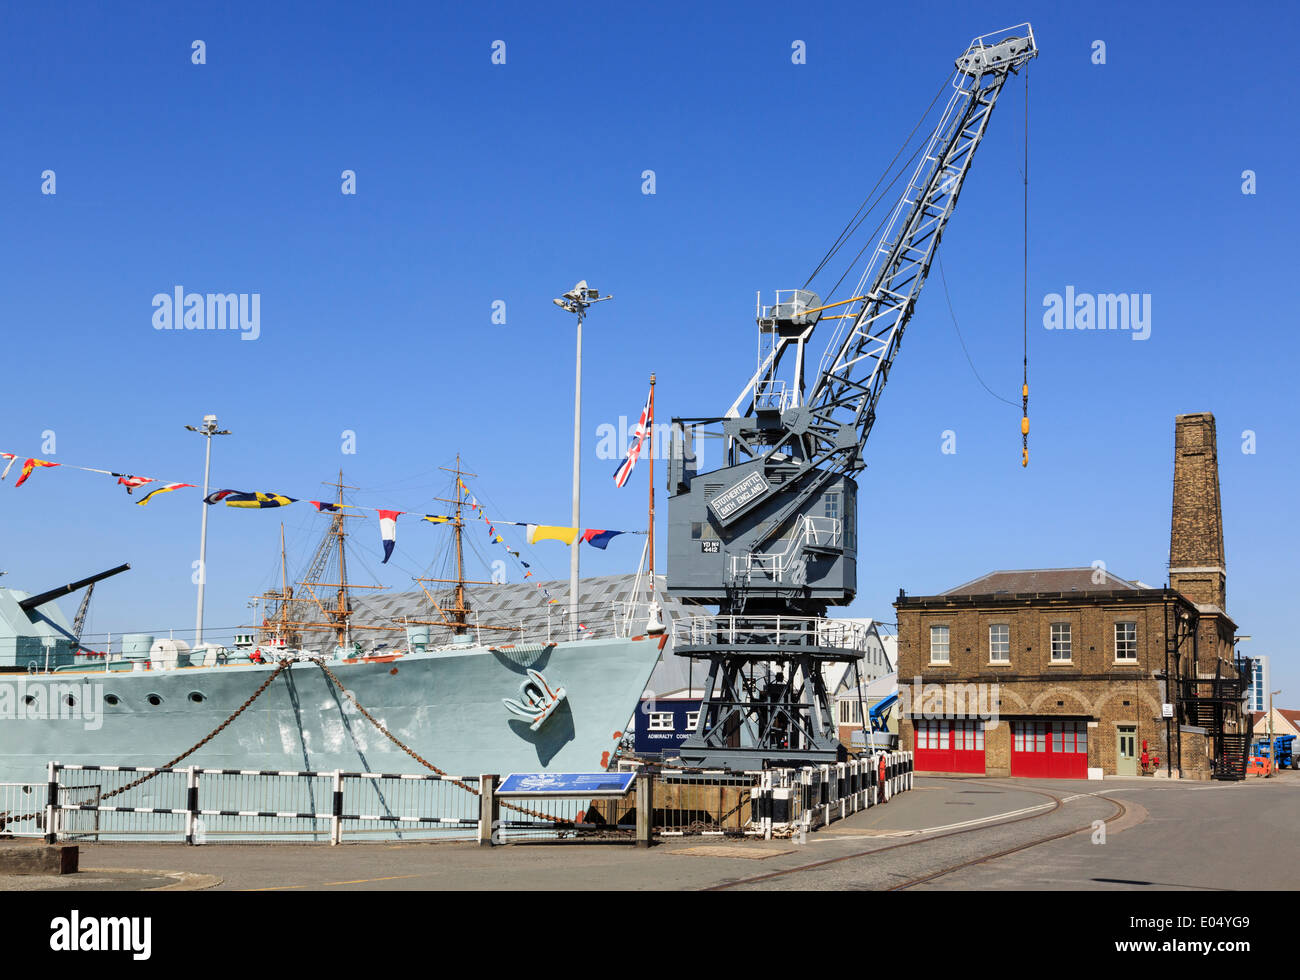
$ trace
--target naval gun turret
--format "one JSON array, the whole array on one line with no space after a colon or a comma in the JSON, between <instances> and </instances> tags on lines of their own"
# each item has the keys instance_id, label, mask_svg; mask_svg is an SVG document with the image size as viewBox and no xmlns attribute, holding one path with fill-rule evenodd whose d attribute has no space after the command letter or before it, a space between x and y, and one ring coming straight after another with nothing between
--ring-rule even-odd
<instances>
[{"instance_id":1,"label":"naval gun turret","mask_svg":"<svg viewBox=\"0 0 1300 980\"><path fill-rule=\"evenodd\" d=\"M41 606L56 599L130 569L129 563L125 563L114 568L18 601L19 608L29 613Z\"/></svg>"},{"instance_id":2,"label":"naval gun turret","mask_svg":"<svg viewBox=\"0 0 1300 980\"><path fill-rule=\"evenodd\" d=\"M12 589L0 588L0 671L42 671L73 664L80 645L70 623L53 601L129 569L131 565L125 564L35 595Z\"/></svg>"}]
</instances>

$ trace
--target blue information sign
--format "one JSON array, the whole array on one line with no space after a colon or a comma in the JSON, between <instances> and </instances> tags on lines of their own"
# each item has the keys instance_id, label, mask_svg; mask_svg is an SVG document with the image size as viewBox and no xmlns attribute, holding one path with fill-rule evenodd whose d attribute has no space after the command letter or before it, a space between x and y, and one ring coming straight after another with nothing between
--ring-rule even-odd
<instances>
[{"instance_id":1,"label":"blue information sign","mask_svg":"<svg viewBox=\"0 0 1300 980\"><path fill-rule=\"evenodd\" d=\"M497 791L497 795L549 795L560 796L623 795L627 793L635 780L635 772L571 773L547 773L512 773L506 776Z\"/></svg>"}]
</instances>

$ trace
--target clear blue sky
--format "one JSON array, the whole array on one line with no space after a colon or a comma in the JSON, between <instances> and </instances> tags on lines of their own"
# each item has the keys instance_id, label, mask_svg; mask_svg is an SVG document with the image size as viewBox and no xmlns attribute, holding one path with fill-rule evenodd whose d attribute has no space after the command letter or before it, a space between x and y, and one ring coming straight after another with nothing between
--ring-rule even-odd
<instances>
[{"instance_id":1,"label":"clear blue sky","mask_svg":"<svg viewBox=\"0 0 1300 980\"><path fill-rule=\"evenodd\" d=\"M1296 595L1295 250L1294 8L1279 3L1225 16L1217 5L984 5L596 4L591 5L241 4L11 8L0 50L0 214L4 288L0 450L40 456L43 431L56 433L56 460L200 483L201 440L181 427L213 411L234 434L216 443L214 484L313 497L342 465L360 503L426 512L458 450L503 518L568 523L573 321L549 300L581 277L617 298L593 310L586 336L584 525L638 528L644 522L644 468L619 492L596 454L595 426L639 412L650 371L658 372L659 416L720 414L754 366L754 291L799 286L875 180L972 36L1032 18L1041 50L1031 76L1031 467L1019 467L1019 415L980 388L957 342L939 282L926 290L883 399L862 482L859 614L892 620L895 594L936 592L994 568L1105 564L1121 577L1166 581L1175 414L1208 409L1218 417L1231 614L1272 662L1287 705L1300 703L1290 612ZM90 632L192 627L200 500L192 489L137 507L107 477L56 469L0 486L0 564L7 585L36 590L127 560L134 569L97 592ZM1021 362L1021 82L1014 80L1000 103L941 250L955 309L980 373L1001 394L1016 399ZM324 520L299 504L283 511L210 510L208 624L226 628L244 620L246 597L277 581L279 520L301 564ZM261 294L261 338L153 330L151 298L175 288ZM1065 289L1152 295L1152 337L1043 330L1041 298ZM377 528L358 528L357 559L398 590L431 560L442 530L403 519L394 562L380 571ZM584 554L584 573L631 571L640 555L637 538ZM535 554L559 577L568 564L562 545L541 544ZM356 171L358 194L340 194L342 170ZM342 431L357 432L357 454L340 453ZM792 41L806 41L807 64L791 64ZM40 193L44 170L56 171L57 195ZM1245 169L1257 172L1258 194L1240 192ZM943 430L956 432L957 454L940 453ZM644 169L656 171L656 195L641 194ZM191 64L193 40L206 42L206 65ZM506 301L507 323L491 323L492 301ZM490 63L496 39L506 41L506 65ZM1106 41L1106 64L1092 63L1093 41ZM1256 432L1257 453L1240 452L1246 429Z\"/></svg>"}]
</instances>

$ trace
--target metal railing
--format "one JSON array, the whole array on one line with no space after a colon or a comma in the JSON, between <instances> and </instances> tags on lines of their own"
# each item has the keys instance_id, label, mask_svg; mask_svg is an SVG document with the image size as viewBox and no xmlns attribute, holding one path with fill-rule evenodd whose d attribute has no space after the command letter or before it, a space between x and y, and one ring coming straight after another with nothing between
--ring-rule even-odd
<instances>
[{"instance_id":1,"label":"metal railing","mask_svg":"<svg viewBox=\"0 0 1300 980\"><path fill-rule=\"evenodd\" d=\"M789 577L792 584L802 584L794 580L792 570L799 566L799 559L807 548L840 548L843 543L843 523L837 518L802 515L797 523L783 550L778 552L751 553L731 556L730 571L732 580L752 581L754 575L759 574L776 583L784 583Z\"/></svg>"},{"instance_id":2,"label":"metal railing","mask_svg":"<svg viewBox=\"0 0 1300 980\"><path fill-rule=\"evenodd\" d=\"M820 617L706 615L679 618L670 625L673 645L713 647L718 646L771 645L828 647L864 651L870 634L869 628L859 623Z\"/></svg>"},{"instance_id":3,"label":"metal railing","mask_svg":"<svg viewBox=\"0 0 1300 980\"><path fill-rule=\"evenodd\" d=\"M784 380L778 380L761 382L755 385L754 400L754 407L758 410L767 410L774 409L783 412L794 406L796 393L793 389L787 389Z\"/></svg>"},{"instance_id":4,"label":"metal railing","mask_svg":"<svg viewBox=\"0 0 1300 980\"><path fill-rule=\"evenodd\" d=\"M478 833L479 807L475 794L456 783L474 786L480 777L353 772L276 771L64 765L51 762L48 789L43 787L46 838L140 838L205 843L221 840L272 840L341 843L344 838L471 839Z\"/></svg>"},{"instance_id":5,"label":"metal railing","mask_svg":"<svg viewBox=\"0 0 1300 980\"><path fill-rule=\"evenodd\" d=\"M626 792L519 799L520 793L498 794L498 776L458 777L416 774L127 767L49 764L49 784L0 784L0 804L9 816L0 835L44 837L49 841L76 839L122 839L181 840L193 845L247 840L341 844L346 839L476 840L480 845L566 840L625 840L647 847L656 836L772 837L802 834L883 802L912 786L912 752L873 753L839 764L757 772L697 771L636 766L636 779Z\"/></svg>"},{"instance_id":6,"label":"metal railing","mask_svg":"<svg viewBox=\"0 0 1300 980\"><path fill-rule=\"evenodd\" d=\"M754 833L751 827L752 800L761 773L696 772L662 769L655 774L653 826L658 836L690 836L739 837Z\"/></svg>"},{"instance_id":7,"label":"metal railing","mask_svg":"<svg viewBox=\"0 0 1300 980\"><path fill-rule=\"evenodd\" d=\"M44 807L46 796L46 786L41 783L0 783L0 837L40 837L44 835Z\"/></svg>"},{"instance_id":8,"label":"metal railing","mask_svg":"<svg viewBox=\"0 0 1300 980\"><path fill-rule=\"evenodd\" d=\"M842 522L837 518L805 516L803 525L805 546L820 547L838 547L842 542Z\"/></svg>"}]
</instances>

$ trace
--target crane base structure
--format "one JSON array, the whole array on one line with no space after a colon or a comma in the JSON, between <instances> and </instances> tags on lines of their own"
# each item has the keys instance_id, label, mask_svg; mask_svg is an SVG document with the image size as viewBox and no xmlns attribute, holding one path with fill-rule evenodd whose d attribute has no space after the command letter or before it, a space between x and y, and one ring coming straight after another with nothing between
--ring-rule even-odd
<instances>
[{"instance_id":1,"label":"crane base structure","mask_svg":"<svg viewBox=\"0 0 1300 980\"><path fill-rule=\"evenodd\" d=\"M828 607L850 604L856 595L858 482L879 399L940 243L1004 84L1038 54L1031 25L1023 24L974 39L954 62L948 99L901 194L882 221L880 237L859 252L840 282L867 256L851 297L836 302L807 288L778 290L771 305L756 304L759 345L757 369L727 412L712 418L674 418L669 459L668 591L686 603L717 607L718 613L682 619L674 627L674 653L709 663L696 729L679 747L684 765L741 769L832 763L845 758L823 669L832 664L851 665L838 674L860 691L859 666L866 638L849 621L825 618ZM820 323L836 324L809 386L805 384L805 346ZM700 436L718 437L724 448L722 466L702 473L694 445ZM853 220L819 266L820 271L858 227Z\"/></svg>"},{"instance_id":2,"label":"crane base structure","mask_svg":"<svg viewBox=\"0 0 1300 980\"><path fill-rule=\"evenodd\" d=\"M846 760L848 754L840 743L832 709L833 694L825 687L825 666L846 663L856 691L861 688L858 667L868 639L867 627L851 621L787 615L728 615L681 617L673 625L674 653L710 662L704 686L707 695L697 730L679 747L683 764L743 770L806 766Z\"/></svg>"}]
</instances>

